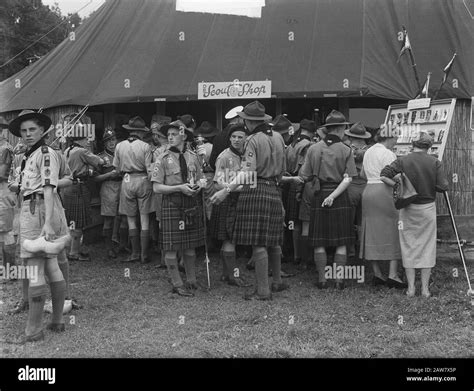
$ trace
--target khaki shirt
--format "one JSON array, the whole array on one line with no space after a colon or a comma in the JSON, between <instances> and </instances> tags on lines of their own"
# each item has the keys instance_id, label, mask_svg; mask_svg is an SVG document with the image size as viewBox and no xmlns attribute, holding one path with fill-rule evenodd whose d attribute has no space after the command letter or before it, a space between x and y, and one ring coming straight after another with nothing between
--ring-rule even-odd
<instances>
[{"instance_id":1,"label":"khaki shirt","mask_svg":"<svg viewBox=\"0 0 474 391\"><path fill-rule=\"evenodd\" d=\"M117 144L113 161L115 168L122 173L137 173L139 172L146 173L152 161L152 150L149 144L139 139L133 139L133 142L128 139Z\"/></svg>"},{"instance_id":2,"label":"khaki shirt","mask_svg":"<svg viewBox=\"0 0 474 391\"><path fill-rule=\"evenodd\" d=\"M259 178L281 177L286 172L285 144L282 136L275 131L271 131L270 135L260 131L258 131L247 138L243 157L242 168L243 171L256 171ZM268 127L267 123L258 126L258 128L265 126Z\"/></svg>"},{"instance_id":3,"label":"khaki shirt","mask_svg":"<svg viewBox=\"0 0 474 391\"><path fill-rule=\"evenodd\" d=\"M181 177L181 173L179 161L179 154L166 149L166 151L160 155L158 159L154 164L151 180L153 182L166 185L179 185L184 183ZM197 155L193 152L187 149L184 153L184 157L188 167L188 179L187 183L191 183L191 178L194 178L195 185L203 176L202 168Z\"/></svg>"},{"instance_id":4,"label":"khaki shirt","mask_svg":"<svg viewBox=\"0 0 474 391\"><path fill-rule=\"evenodd\" d=\"M102 167L101 173L107 173L113 170L114 168L113 163L114 155L110 154L105 150L103 151L96 156L98 156L104 161L104 165Z\"/></svg>"},{"instance_id":5,"label":"khaki shirt","mask_svg":"<svg viewBox=\"0 0 474 391\"><path fill-rule=\"evenodd\" d=\"M6 182L9 177L12 165L13 159L13 147L5 140L1 140L0 143L0 182Z\"/></svg>"},{"instance_id":6,"label":"khaki shirt","mask_svg":"<svg viewBox=\"0 0 474 391\"><path fill-rule=\"evenodd\" d=\"M298 171L304 162L305 156L308 149L311 144L311 141L304 138L299 141L294 146L290 144L287 148L285 152L286 152L286 156L287 172L291 175L297 174Z\"/></svg>"},{"instance_id":7,"label":"khaki shirt","mask_svg":"<svg viewBox=\"0 0 474 391\"><path fill-rule=\"evenodd\" d=\"M20 193L21 192L24 197L33 193L43 193L43 187L49 185L57 187L60 176L61 163L61 159L58 153L51 148L45 145L36 150L30 155L26 161L25 167L22 173Z\"/></svg>"},{"instance_id":8,"label":"khaki shirt","mask_svg":"<svg viewBox=\"0 0 474 391\"><path fill-rule=\"evenodd\" d=\"M309 147L303 166L301 167L299 175L306 180L313 176L317 176L321 182L325 182L340 183L343 179L345 173L350 177L358 176L354 160L352 149L345 144L339 141L340 139L336 136L329 135L324 139ZM325 140L328 140L329 145Z\"/></svg>"},{"instance_id":9,"label":"khaki shirt","mask_svg":"<svg viewBox=\"0 0 474 391\"><path fill-rule=\"evenodd\" d=\"M230 183L237 175L241 170L241 156L236 155L229 147L222 152L218 156L216 161L215 168L214 182L221 184L226 183Z\"/></svg>"},{"instance_id":10,"label":"khaki shirt","mask_svg":"<svg viewBox=\"0 0 474 391\"><path fill-rule=\"evenodd\" d=\"M86 176L90 175L89 169L92 168L97 169L102 163L101 158L95 155L85 148L76 146L66 149L65 153L67 162L72 174L74 178Z\"/></svg>"}]
</instances>

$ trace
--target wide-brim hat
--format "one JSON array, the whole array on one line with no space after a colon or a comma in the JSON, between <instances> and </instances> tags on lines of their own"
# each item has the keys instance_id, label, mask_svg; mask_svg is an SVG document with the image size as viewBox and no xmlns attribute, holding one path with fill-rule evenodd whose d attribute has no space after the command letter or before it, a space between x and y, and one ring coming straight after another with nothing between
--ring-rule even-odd
<instances>
[{"instance_id":1,"label":"wide-brim hat","mask_svg":"<svg viewBox=\"0 0 474 391\"><path fill-rule=\"evenodd\" d=\"M368 132L363 124L359 122L357 122L350 127L350 129L346 130L345 129L345 134L350 137L365 139L371 138L371 133Z\"/></svg>"},{"instance_id":2,"label":"wide-brim hat","mask_svg":"<svg viewBox=\"0 0 474 391\"><path fill-rule=\"evenodd\" d=\"M334 126L346 125L350 124L346 120L345 116L340 112L336 110L332 110L328 116L326 117L326 121L324 125L326 128Z\"/></svg>"},{"instance_id":3,"label":"wide-brim hat","mask_svg":"<svg viewBox=\"0 0 474 391\"><path fill-rule=\"evenodd\" d=\"M134 131L138 131L149 132L150 130L146 125L145 121L140 117L139 116L135 116L129 120L128 124L122 125L123 128L131 132Z\"/></svg>"},{"instance_id":4,"label":"wide-brim hat","mask_svg":"<svg viewBox=\"0 0 474 391\"><path fill-rule=\"evenodd\" d=\"M8 122L7 122L3 116L0 116L0 129L7 129L9 126Z\"/></svg>"},{"instance_id":5,"label":"wide-brim hat","mask_svg":"<svg viewBox=\"0 0 474 391\"><path fill-rule=\"evenodd\" d=\"M18 117L11 121L8 127L9 131L14 135L21 138L20 126L22 122L33 119L37 119L41 124L44 128L45 132L51 127L52 121L49 116L42 113L35 112L32 110L23 110Z\"/></svg>"},{"instance_id":6,"label":"wide-brim hat","mask_svg":"<svg viewBox=\"0 0 474 391\"><path fill-rule=\"evenodd\" d=\"M116 138L116 134L112 127L111 126L107 126L103 134L103 139L102 137L103 142L105 142L113 138Z\"/></svg>"},{"instance_id":7,"label":"wide-brim hat","mask_svg":"<svg viewBox=\"0 0 474 391\"><path fill-rule=\"evenodd\" d=\"M250 120L254 120L259 121L257 120L266 121L273 119L271 116L265 113L265 109L264 105L257 101L254 101L245 106L243 111L236 112L238 116L244 119Z\"/></svg>"},{"instance_id":8,"label":"wide-brim hat","mask_svg":"<svg viewBox=\"0 0 474 391\"><path fill-rule=\"evenodd\" d=\"M184 131L187 136L187 140L188 140L193 137L194 137L194 131L193 129L188 127L180 120L176 120L168 124L163 125L159 130L159 132L167 138L168 136L167 131L171 128L173 128Z\"/></svg>"},{"instance_id":9,"label":"wide-brim hat","mask_svg":"<svg viewBox=\"0 0 474 391\"><path fill-rule=\"evenodd\" d=\"M225 115L225 119L230 120L234 118L238 117L238 112L240 112L245 108L242 106L237 106L229 110Z\"/></svg>"},{"instance_id":10,"label":"wide-brim hat","mask_svg":"<svg viewBox=\"0 0 474 391\"><path fill-rule=\"evenodd\" d=\"M310 120L306 119L302 119L300 122L300 131L305 130L311 133L315 133L316 131L316 125L315 121Z\"/></svg>"},{"instance_id":11,"label":"wide-brim hat","mask_svg":"<svg viewBox=\"0 0 474 391\"><path fill-rule=\"evenodd\" d=\"M295 132L295 128L292 122L284 115L277 115L271 123L272 130L277 132L281 134L282 135L289 133L294 134Z\"/></svg>"},{"instance_id":12,"label":"wide-brim hat","mask_svg":"<svg viewBox=\"0 0 474 391\"><path fill-rule=\"evenodd\" d=\"M217 135L220 131L209 122L207 121L203 121L199 127L194 131L194 135L196 136L200 136L206 138L212 137Z\"/></svg>"},{"instance_id":13,"label":"wide-brim hat","mask_svg":"<svg viewBox=\"0 0 474 391\"><path fill-rule=\"evenodd\" d=\"M197 124L193 116L189 114L185 114L181 116L176 117L178 118L176 119L179 120L183 123L185 127L189 128L194 129L196 128Z\"/></svg>"}]
</instances>

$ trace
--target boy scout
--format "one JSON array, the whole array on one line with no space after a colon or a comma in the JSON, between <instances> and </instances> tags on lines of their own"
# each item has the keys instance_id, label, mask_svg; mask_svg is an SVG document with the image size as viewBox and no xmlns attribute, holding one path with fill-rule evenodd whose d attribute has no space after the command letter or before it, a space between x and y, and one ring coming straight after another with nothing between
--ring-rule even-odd
<instances>
[{"instance_id":1,"label":"boy scout","mask_svg":"<svg viewBox=\"0 0 474 391\"><path fill-rule=\"evenodd\" d=\"M236 207L238 199L240 186L231 195L218 205L213 205L210 226L210 233L212 237L223 242L221 249L221 255L223 263L223 271L222 280L227 282L230 285L245 287L250 286L240 276L240 272L237 266L235 246L232 242L232 234L236 216ZM214 178L215 189L219 190L226 187L231 180L237 176L241 168L241 160L243 152L245 140L248 132L243 124L237 124L232 126L228 129L228 133L231 145L218 156L215 166L216 170Z\"/></svg>"},{"instance_id":2,"label":"boy scout","mask_svg":"<svg viewBox=\"0 0 474 391\"><path fill-rule=\"evenodd\" d=\"M199 183L203 176L202 168L197 155L186 147L193 135L191 128L187 128L182 121L178 120L162 127L160 131L168 136L169 147L155 162L152 176L153 188L154 192L163 194L161 213L162 246L165 253L165 260L173 287L173 293L184 296L193 296L192 289L198 288L195 271L195 265L196 257L195 248L204 245L205 235L204 231L202 203L199 194L200 188ZM183 257L186 275L186 285L181 279L178 268L177 259L177 251L181 252Z\"/></svg>"},{"instance_id":3,"label":"boy scout","mask_svg":"<svg viewBox=\"0 0 474 391\"><path fill-rule=\"evenodd\" d=\"M101 214L104 219L102 232L107 250L107 256L112 259L117 257L117 253L112 242L112 234L114 227L115 218L118 214L119 201L122 178L118 172L114 170L113 162L115 149L117 141L115 134L112 128L107 128L103 135L104 151L97 155L105 162L101 174L94 177L94 181L102 182L100 190L101 210Z\"/></svg>"},{"instance_id":4,"label":"boy scout","mask_svg":"<svg viewBox=\"0 0 474 391\"><path fill-rule=\"evenodd\" d=\"M36 341L44 338L42 326L42 317L47 291L45 275L46 273L51 290L53 311L52 321L47 328L53 331L64 331L63 312L66 289L66 285L56 257L41 256L27 251L23 246L23 242L27 239L36 239L40 236L44 236L47 240L51 240L58 236L67 234L67 225L60 199L55 189L59 183L60 158L54 150L46 145L43 136L51 125L51 119L43 114L27 111L23 111L9 126L10 133L22 138L28 149L23 158L19 185L23 200L20 215L20 239L21 251L20 256L28 266L32 266L38 271L37 278L30 280L28 289L29 309L27 324L25 332L27 341Z\"/></svg>"},{"instance_id":5,"label":"boy scout","mask_svg":"<svg viewBox=\"0 0 474 391\"><path fill-rule=\"evenodd\" d=\"M278 185L286 166L284 157L285 145L282 136L278 133L272 131L266 122L272 118L265 113L265 108L260 102L256 101L249 104L238 114L244 121L251 134L246 142L242 172L223 189L215 193L211 200L218 204L240 185L246 182L250 173L256 172L257 178L257 186L250 186L247 182L239 196L236 211L237 215L232 238L235 244L252 245L253 249L252 256L255 262L257 288L255 292L245 295L245 299L271 300L271 294L268 281L268 264L271 264L273 280L271 290L277 292L289 288L281 280L281 244L283 240L284 212Z\"/></svg>"},{"instance_id":6,"label":"boy scout","mask_svg":"<svg viewBox=\"0 0 474 391\"><path fill-rule=\"evenodd\" d=\"M121 126L125 129L129 131L129 137L125 140L117 144L114 157L113 164L117 171L123 175L123 179L121 188L119 206L119 213L127 216L127 220L129 229L129 236L132 248L132 252L129 258L123 262L135 262L141 260L142 264L150 261L148 251L150 238L149 227L149 215L153 210L153 205L152 198L153 192L151 183L148 177L148 169L151 163L152 155L150 145L140 139L150 130L145 125L144 120L137 116L129 120L129 124ZM140 214L140 221L141 229L140 236L137 227L137 215Z\"/></svg>"},{"instance_id":7,"label":"boy scout","mask_svg":"<svg viewBox=\"0 0 474 391\"><path fill-rule=\"evenodd\" d=\"M103 159L95 155L87 149L88 140L86 135L76 131L76 129L68 130L66 137L71 144L65 151L66 160L71 172L73 179L73 185L62 190L61 195L66 213L68 224L72 224L72 228L71 233L72 239L69 257L70 260L77 260L86 261L90 260L90 256L87 251L80 249L80 243L83 232L83 228L90 224L91 219L90 206L91 194L87 183L91 176L92 170L98 170L104 163ZM63 122L66 123L77 114L70 114L65 117Z\"/></svg>"}]
</instances>

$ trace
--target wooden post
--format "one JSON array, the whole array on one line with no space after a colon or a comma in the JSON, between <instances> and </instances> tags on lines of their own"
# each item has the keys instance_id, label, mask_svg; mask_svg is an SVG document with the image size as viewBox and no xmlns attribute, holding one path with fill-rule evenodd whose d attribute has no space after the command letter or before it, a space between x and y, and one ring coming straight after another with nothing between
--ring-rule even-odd
<instances>
[{"instance_id":1,"label":"wooden post","mask_svg":"<svg viewBox=\"0 0 474 391\"><path fill-rule=\"evenodd\" d=\"M281 115L282 113L282 99L280 98L276 98L276 112L275 116Z\"/></svg>"},{"instance_id":2,"label":"wooden post","mask_svg":"<svg viewBox=\"0 0 474 391\"><path fill-rule=\"evenodd\" d=\"M222 111L222 101L220 100L219 99L216 103L216 125L217 129L222 130L222 116L223 118Z\"/></svg>"},{"instance_id":3,"label":"wooden post","mask_svg":"<svg viewBox=\"0 0 474 391\"><path fill-rule=\"evenodd\" d=\"M347 118L345 119L349 121L349 99L347 98L338 98L338 103L339 111Z\"/></svg>"}]
</instances>

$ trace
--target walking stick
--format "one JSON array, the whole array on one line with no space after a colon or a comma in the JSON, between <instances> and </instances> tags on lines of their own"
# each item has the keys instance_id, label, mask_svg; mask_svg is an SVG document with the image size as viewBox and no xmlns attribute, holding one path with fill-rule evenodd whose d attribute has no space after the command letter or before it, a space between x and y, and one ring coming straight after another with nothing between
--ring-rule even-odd
<instances>
[{"instance_id":1,"label":"walking stick","mask_svg":"<svg viewBox=\"0 0 474 391\"><path fill-rule=\"evenodd\" d=\"M206 209L204 193L203 189L201 189L202 196L203 214L204 229L204 233L205 259L207 275L208 289L210 289L210 276L209 265L210 261L208 256L207 235L207 230L206 213Z\"/></svg>"},{"instance_id":2,"label":"walking stick","mask_svg":"<svg viewBox=\"0 0 474 391\"><path fill-rule=\"evenodd\" d=\"M467 280L469 288L468 293L469 296L474 296L474 292L472 289L467 268L463 251L461 242L459 238L458 232L453 213L447 192L448 191L444 191L443 193L447 204L452 224L456 238L457 243L459 251L463 265Z\"/></svg>"}]
</instances>

